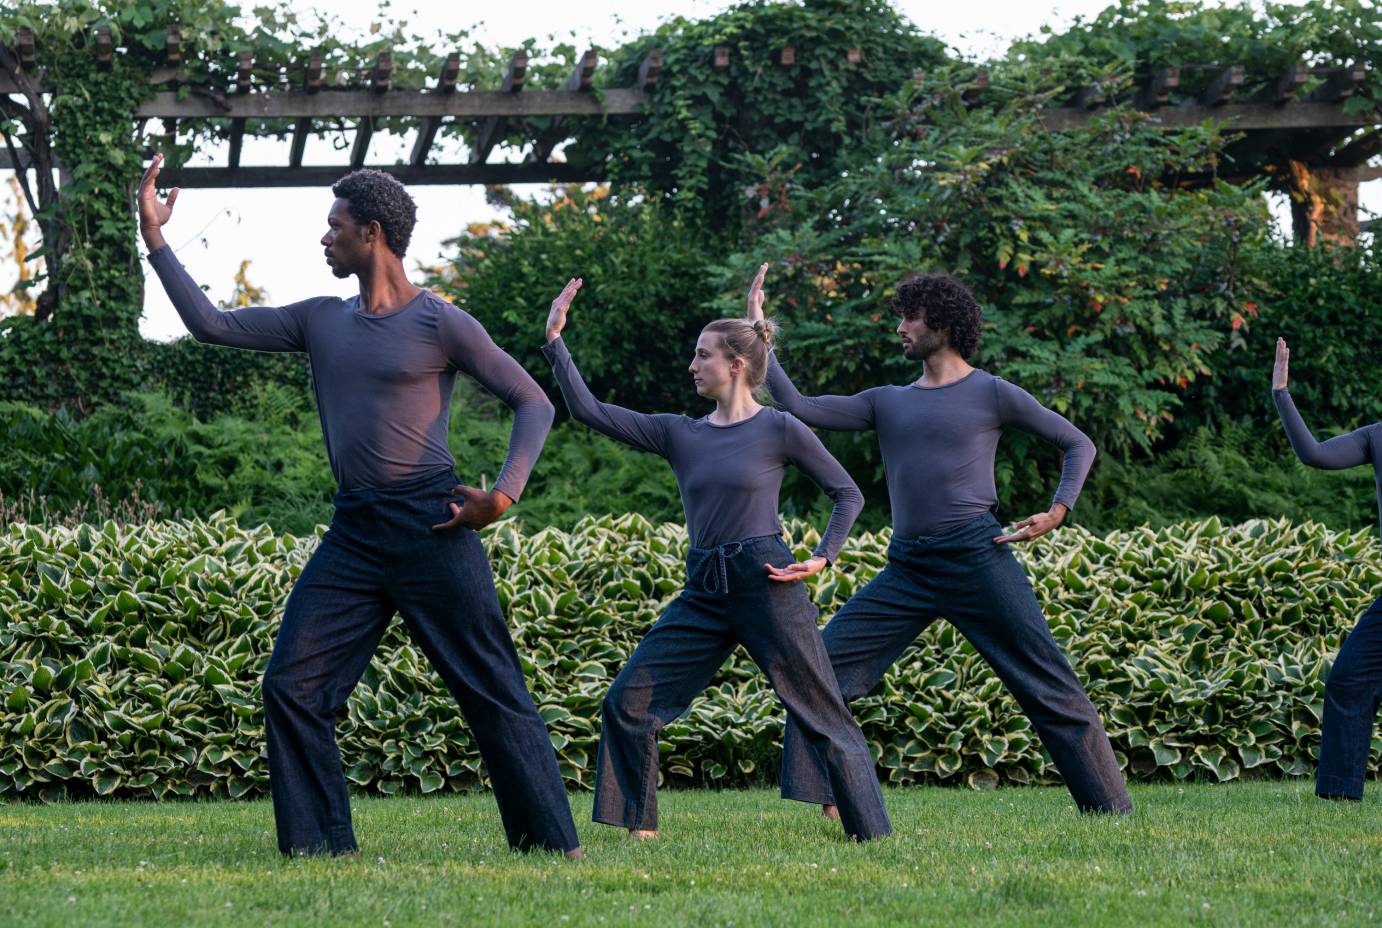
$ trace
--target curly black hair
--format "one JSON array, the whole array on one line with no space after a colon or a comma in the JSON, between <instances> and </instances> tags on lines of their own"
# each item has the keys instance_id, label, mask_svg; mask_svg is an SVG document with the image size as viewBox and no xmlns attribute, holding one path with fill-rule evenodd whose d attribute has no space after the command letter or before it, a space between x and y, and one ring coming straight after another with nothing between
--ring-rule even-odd
<instances>
[{"instance_id":1,"label":"curly black hair","mask_svg":"<svg viewBox=\"0 0 1382 928\"><path fill-rule=\"evenodd\" d=\"M405 256L416 221L416 204L402 183L388 173L373 169L360 169L345 175L331 187L335 197L346 199L349 212L353 219L362 225L372 221L378 221L391 251L401 258Z\"/></svg>"},{"instance_id":2,"label":"curly black hair","mask_svg":"<svg viewBox=\"0 0 1382 928\"><path fill-rule=\"evenodd\" d=\"M892 300L892 309L903 318L916 318L921 315L928 329L948 331L950 345L965 358L971 356L978 347L982 326L982 311L971 291L957 279L945 274L915 274L899 284Z\"/></svg>"}]
</instances>

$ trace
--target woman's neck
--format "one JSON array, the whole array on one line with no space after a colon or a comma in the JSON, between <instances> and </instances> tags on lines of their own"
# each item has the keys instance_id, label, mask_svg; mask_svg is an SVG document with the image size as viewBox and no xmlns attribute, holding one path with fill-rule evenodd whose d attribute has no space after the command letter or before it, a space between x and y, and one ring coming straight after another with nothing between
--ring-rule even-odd
<instances>
[{"instance_id":1,"label":"woman's neck","mask_svg":"<svg viewBox=\"0 0 1382 928\"><path fill-rule=\"evenodd\" d=\"M745 388L735 390L731 396L716 399L716 408L708 418L714 425L730 425L750 418L764 407L753 398L751 391Z\"/></svg>"}]
</instances>

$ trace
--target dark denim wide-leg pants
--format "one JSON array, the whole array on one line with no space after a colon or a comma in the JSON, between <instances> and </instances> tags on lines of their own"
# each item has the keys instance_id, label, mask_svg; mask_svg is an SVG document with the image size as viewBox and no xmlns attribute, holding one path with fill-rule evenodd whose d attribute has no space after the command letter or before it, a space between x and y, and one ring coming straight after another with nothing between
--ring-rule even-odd
<instances>
[{"instance_id":1,"label":"dark denim wide-leg pants","mask_svg":"<svg viewBox=\"0 0 1382 928\"><path fill-rule=\"evenodd\" d=\"M510 846L568 851L579 844L549 734L531 699L498 599L484 550L476 533L464 527L437 534L429 526L446 520L455 476L444 472L388 488L337 493L331 526L294 585L263 681L271 792L280 850L285 854L342 853L356 849L347 789L335 736L336 717L369 663L395 611L401 613L408 630L458 702L472 730L493 788Z\"/></svg>"},{"instance_id":2,"label":"dark denim wide-leg pants","mask_svg":"<svg viewBox=\"0 0 1382 928\"><path fill-rule=\"evenodd\" d=\"M1062 776L1079 809L1088 812L1127 812L1133 806L1100 718L1051 633L1024 570L1007 546L992 543L1002 528L990 513L944 533L911 539L893 538L884 570L844 605L822 634L843 696L848 703L867 694L907 647L936 617L945 616L974 646L1020 703ZM781 792L785 798L820 804L837 802L814 751L790 720L785 737Z\"/></svg>"},{"instance_id":3,"label":"dark denim wide-leg pants","mask_svg":"<svg viewBox=\"0 0 1382 928\"><path fill-rule=\"evenodd\" d=\"M1341 647L1326 681L1323 726L1316 786L1316 795L1327 798L1362 799L1375 720L1382 696L1382 597L1379 597L1362 616Z\"/></svg>"},{"instance_id":4,"label":"dark denim wide-leg pants","mask_svg":"<svg viewBox=\"0 0 1382 928\"><path fill-rule=\"evenodd\" d=\"M821 758L821 776L838 799L842 823L848 835L863 841L891 833L869 748L839 693L817 625L818 612L802 584L770 581L763 565L785 566L794 560L780 536L763 536L708 549L691 548L687 558L687 587L666 609L619 673L603 703L593 820L626 828L657 829L658 731L683 713L696 695L705 689L736 645L741 643L764 672L807 745Z\"/></svg>"}]
</instances>

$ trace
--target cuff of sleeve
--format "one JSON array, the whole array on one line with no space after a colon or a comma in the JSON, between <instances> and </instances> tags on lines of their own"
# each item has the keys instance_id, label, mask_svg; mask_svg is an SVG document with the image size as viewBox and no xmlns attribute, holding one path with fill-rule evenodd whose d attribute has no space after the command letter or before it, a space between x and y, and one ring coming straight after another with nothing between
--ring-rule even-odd
<instances>
[{"instance_id":1,"label":"cuff of sleeve","mask_svg":"<svg viewBox=\"0 0 1382 928\"><path fill-rule=\"evenodd\" d=\"M570 358L569 350L565 344L562 336L558 337L540 347L541 352L548 362L554 364L563 359Z\"/></svg>"},{"instance_id":2,"label":"cuff of sleeve","mask_svg":"<svg viewBox=\"0 0 1382 928\"><path fill-rule=\"evenodd\" d=\"M813 557L818 556L826 559L828 568L833 566L838 556L838 551L833 552L819 548L813 551Z\"/></svg>"},{"instance_id":3,"label":"cuff of sleeve","mask_svg":"<svg viewBox=\"0 0 1382 928\"><path fill-rule=\"evenodd\" d=\"M1058 496L1053 499L1052 505L1059 504L1065 506L1068 511L1073 512L1076 500L1075 498L1069 498L1061 496Z\"/></svg>"},{"instance_id":4,"label":"cuff of sleeve","mask_svg":"<svg viewBox=\"0 0 1382 928\"><path fill-rule=\"evenodd\" d=\"M495 491L503 493L507 496L515 503L519 502L524 486L522 482L512 478L505 474L501 473L492 488Z\"/></svg>"}]
</instances>

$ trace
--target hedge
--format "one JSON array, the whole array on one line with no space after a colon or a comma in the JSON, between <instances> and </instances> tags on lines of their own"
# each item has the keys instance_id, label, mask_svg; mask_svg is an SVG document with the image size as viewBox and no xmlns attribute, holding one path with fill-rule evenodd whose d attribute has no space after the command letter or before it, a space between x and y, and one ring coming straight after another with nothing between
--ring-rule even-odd
<instances>
[{"instance_id":1,"label":"hedge","mask_svg":"<svg viewBox=\"0 0 1382 928\"><path fill-rule=\"evenodd\" d=\"M288 589L318 540L241 527L220 514L209 519L69 528L11 525L0 537L0 796L51 799L89 795L253 797L268 787L259 686ZM1382 563L1372 529L1337 533L1317 524L1258 520L1230 528L1211 520L1097 535L1069 526L1021 550L1052 626L1107 723L1120 762L1134 778L1301 776L1313 772L1325 678L1342 636L1382 585ZM497 582L530 683L571 788L592 785L600 700L640 637L681 585L684 529L630 515L583 520L569 533L550 528L527 535L511 520L486 533ZM855 709L887 781L964 783L979 788L1059 779L1013 700L954 627L936 622ZM396 620L350 703L338 731L349 781L375 792L458 790L484 783L481 764L466 724L437 678ZM661 773L671 783L722 786L771 782L776 774L783 714L762 677L740 650L683 718L663 730ZM884 564L888 531L853 538L834 571L810 581L824 619ZM804 555L816 540L815 529L789 521L788 539Z\"/></svg>"}]
</instances>

